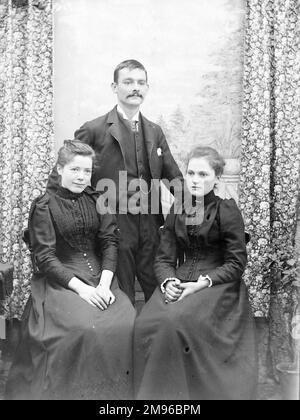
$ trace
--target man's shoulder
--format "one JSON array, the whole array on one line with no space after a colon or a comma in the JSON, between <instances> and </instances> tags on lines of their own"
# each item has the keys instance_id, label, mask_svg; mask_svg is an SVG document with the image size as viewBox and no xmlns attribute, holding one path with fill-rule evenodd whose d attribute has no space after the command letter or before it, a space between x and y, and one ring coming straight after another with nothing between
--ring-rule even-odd
<instances>
[{"instance_id":1,"label":"man's shoulder","mask_svg":"<svg viewBox=\"0 0 300 420\"><path fill-rule=\"evenodd\" d=\"M106 123L112 111L111 111L107 113L98 117L88 121L84 123L84 126L88 126L90 128L95 128L101 126Z\"/></svg>"},{"instance_id":2,"label":"man's shoulder","mask_svg":"<svg viewBox=\"0 0 300 420\"><path fill-rule=\"evenodd\" d=\"M150 120L143 115L141 113L141 116L143 123L148 125L150 127L156 131L160 131L161 132L162 130L160 126L156 123Z\"/></svg>"}]
</instances>

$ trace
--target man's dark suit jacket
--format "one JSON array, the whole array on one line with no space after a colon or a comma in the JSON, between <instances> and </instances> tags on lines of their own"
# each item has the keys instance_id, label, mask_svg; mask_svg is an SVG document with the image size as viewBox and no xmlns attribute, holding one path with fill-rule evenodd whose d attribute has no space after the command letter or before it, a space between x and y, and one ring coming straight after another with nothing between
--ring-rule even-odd
<instances>
[{"instance_id":1,"label":"man's dark suit jacket","mask_svg":"<svg viewBox=\"0 0 300 420\"><path fill-rule=\"evenodd\" d=\"M90 145L96 151L96 157L92 181L92 185L96 186L98 180L102 178L108 178L118 182L118 172L121 170L126 170L124 157L126 145L125 139L122 138L119 123L119 118L117 114L117 107L105 115L88 122L75 132L75 137ZM148 120L144 116L140 115L140 119L142 123L152 179L166 179L170 181L175 178L182 178L182 175L171 153L165 137L160 127L156 124Z\"/></svg>"},{"instance_id":2,"label":"man's dark suit jacket","mask_svg":"<svg viewBox=\"0 0 300 420\"><path fill-rule=\"evenodd\" d=\"M119 171L125 171L125 158L126 139L122 138L116 106L110 112L93 120L87 122L75 132L75 137L89 145L93 148L96 154L92 179L92 186L96 188L99 179L107 178L113 180L117 189L119 184ZM180 170L171 153L165 137L161 128L156 124L150 121L140 114L140 121L142 126L149 164L152 179L166 180L171 181L176 178L182 182L183 178ZM50 176L47 188L52 189L57 180L57 173L55 169Z\"/></svg>"}]
</instances>

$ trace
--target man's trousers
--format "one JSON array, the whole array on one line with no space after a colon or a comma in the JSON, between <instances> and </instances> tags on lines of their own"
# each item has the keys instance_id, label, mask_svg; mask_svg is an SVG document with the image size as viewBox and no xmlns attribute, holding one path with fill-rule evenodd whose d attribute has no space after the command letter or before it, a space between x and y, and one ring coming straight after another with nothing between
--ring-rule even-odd
<instances>
[{"instance_id":1,"label":"man's trousers","mask_svg":"<svg viewBox=\"0 0 300 420\"><path fill-rule=\"evenodd\" d=\"M140 214L134 215L129 213L127 214L118 214L117 217L120 230L120 238L118 259L117 274L120 287L128 296L133 304L135 299L135 277L138 280L144 293L146 302L150 298L154 290L158 284L154 274L153 267L155 256L159 242L159 227L157 215L145 214L147 215Z\"/></svg>"}]
</instances>

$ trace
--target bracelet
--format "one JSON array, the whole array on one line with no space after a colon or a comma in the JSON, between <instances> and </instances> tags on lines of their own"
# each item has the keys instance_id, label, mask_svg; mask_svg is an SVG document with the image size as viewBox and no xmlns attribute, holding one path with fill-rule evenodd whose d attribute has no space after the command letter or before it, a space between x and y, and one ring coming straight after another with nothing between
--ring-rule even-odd
<instances>
[{"instance_id":1,"label":"bracelet","mask_svg":"<svg viewBox=\"0 0 300 420\"><path fill-rule=\"evenodd\" d=\"M213 284L211 278L207 275L203 276L202 276L204 280L208 280L209 282L208 287L212 287Z\"/></svg>"},{"instance_id":2,"label":"bracelet","mask_svg":"<svg viewBox=\"0 0 300 420\"><path fill-rule=\"evenodd\" d=\"M165 284L169 281L173 280L177 280L177 278L173 277L169 277L167 278L166 278L160 286L161 292L164 294L166 292L165 288Z\"/></svg>"}]
</instances>

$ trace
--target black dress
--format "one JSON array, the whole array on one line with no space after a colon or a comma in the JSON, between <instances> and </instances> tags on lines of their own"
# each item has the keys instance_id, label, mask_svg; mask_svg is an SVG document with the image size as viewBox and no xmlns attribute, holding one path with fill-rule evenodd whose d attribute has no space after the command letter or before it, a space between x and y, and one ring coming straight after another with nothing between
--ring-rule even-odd
<instances>
[{"instance_id":1,"label":"black dress","mask_svg":"<svg viewBox=\"0 0 300 420\"><path fill-rule=\"evenodd\" d=\"M197 281L200 274L210 276L213 285L189 296L178 302L166 304L162 293L158 287L149 302L145 305L136 320L134 338L135 390L137 399L205 400L210 399L251 399L255 397L257 373L256 346L254 325L245 285L241 278L246 264L246 251L244 227L242 217L233 199L222 200L211 192L204 198L204 218L201 224L194 226L186 226L187 214L170 214L165 223L155 264L155 272L160 285L167 277L178 277L182 282ZM177 259L184 252L185 260L177 269Z\"/></svg>"},{"instance_id":2,"label":"black dress","mask_svg":"<svg viewBox=\"0 0 300 420\"><path fill-rule=\"evenodd\" d=\"M100 217L96 210L95 193L89 188L80 194L75 194L63 188L59 188L55 195L46 194L37 201L30 219L29 227L34 259L39 271L33 275L31 286L31 300L29 312L23 327L23 338L18 348L9 376L6 388L6 399L132 399L132 336L135 311L128 298L118 287L116 278L113 280L111 288L117 299L107 310L102 311L89 304L66 286L74 275L87 284L95 286L99 283L101 271L105 269L115 271L117 260L118 231L114 216L107 214Z\"/></svg>"}]
</instances>

